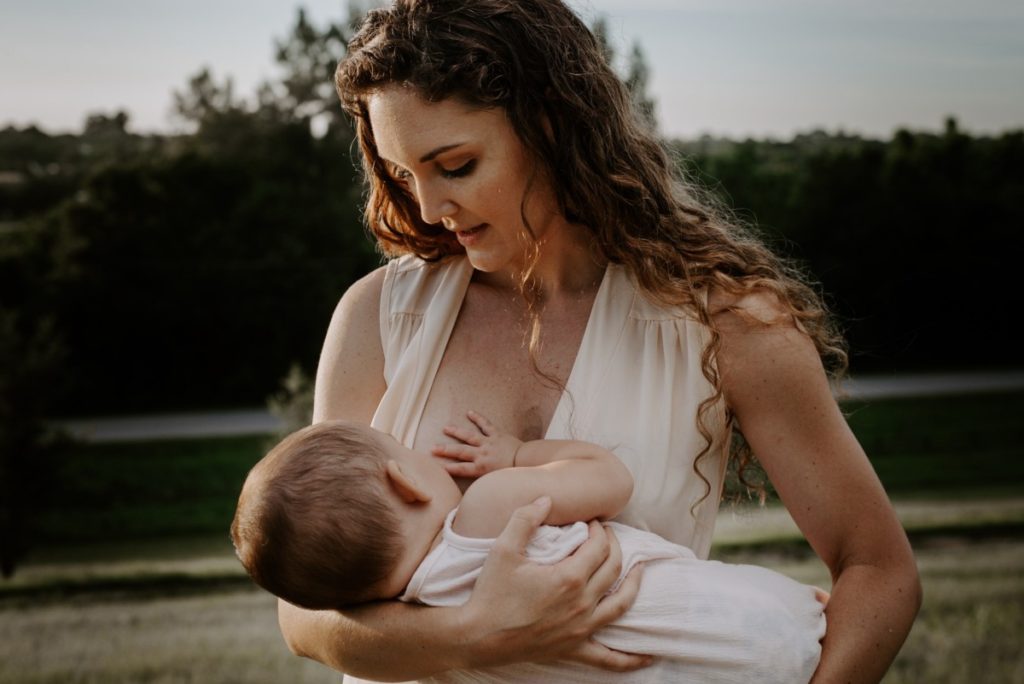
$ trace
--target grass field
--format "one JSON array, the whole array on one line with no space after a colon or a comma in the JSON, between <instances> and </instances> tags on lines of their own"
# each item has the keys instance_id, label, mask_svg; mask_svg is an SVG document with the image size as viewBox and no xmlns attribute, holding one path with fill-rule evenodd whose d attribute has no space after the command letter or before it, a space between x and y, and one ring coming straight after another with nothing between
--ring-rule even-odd
<instances>
[{"instance_id":1,"label":"grass field","mask_svg":"<svg viewBox=\"0 0 1024 684\"><path fill-rule=\"evenodd\" d=\"M924 589L924 603L910 635L884 681L888 684L1008 684L1024 682L1024 656L1021 652L1021 636L1024 632L1024 538L999 538L977 541L966 538L939 537L916 545L915 551ZM813 556L736 550L718 556L723 560L754 563L771 567L799 580L827 587L829 583L827 571Z\"/></svg>"},{"instance_id":2,"label":"grass field","mask_svg":"<svg viewBox=\"0 0 1024 684\"><path fill-rule=\"evenodd\" d=\"M890 400L845 405L849 423L868 454L886 489L893 495L926 495L937 492L953 496L978 490L1016 488L1019 492L1024 480L1024 392L969 396Z\"/></svg>"},{"instance_id":3,"label":"grass field","mask_svg":"<svg viewBox=\"0 0 1024 684\"><path fill-rule=\"evenodd\" d=\"M232 438L81 445L53 477L61 492L59 506L45 513L39 520L39 539L45 546L94 541L217 534L227 531L244 476L269 445L266 437ZM890 494L908 496L939 494L950 496L1022 489L1024 476L1024 392L1002 394L881 401L845 404L850 422Z\"/></svg>"},{"instance_id":4,"label":"grass field","mask_svg":"<svg viewBox=\"0 0 1024 684\"><path fill-rule=\"evenodd\" d=\"M81 446L55 476L63 504L41 518L39 543L21 575L0 585L0 683L82 682L338 682L337 675L287 653L277 630L273 598L247 588L231 555L226 533L243 476L268 445L264 437ZM912 534L925 588L925 604L905 647L885 681L889 684L920 682L1024 682L1024 658L1019 654L1024 622L1024 391L1015 393L845 404L852 428L863 443ZM803 581L829 586L826 570L795 537L786 513L777 506L721 516L713 555L718 559L767 565Z\"/></svg>"},{"instance_id":5,"label":"grass field","mask_svg":"<svg viewBox=\"0 0 1024 684\"><path fill-rule=\"evenodd\" d=\"M151 682L165 684L184 682L241 682L256 684L339 682L337 675L311 662L290 656L277 630L274 598L253 589L168 597L132 594L88 594L69 599L22 602L0 601L0 684ZM951 539L934 541L916 550L925 588L924 606L912 632L885 681L889 684L1008 684L1024 681L1024 658L1020 653L1020 636L1024 631L1024 539L992 539L979 542ZM733 551L720 558L769 566L803 581L828 585L827 574L817 559L803 555Z\"/></svg>"}]
</instances>

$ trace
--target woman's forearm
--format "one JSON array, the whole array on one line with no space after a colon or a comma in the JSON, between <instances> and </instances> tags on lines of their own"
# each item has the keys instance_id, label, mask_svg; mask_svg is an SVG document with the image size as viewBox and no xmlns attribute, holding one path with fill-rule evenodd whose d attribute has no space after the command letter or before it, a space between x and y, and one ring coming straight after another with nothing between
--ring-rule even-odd
<instances>
[{"instance_id":1,"label":"woman's forearm","mask_svg":"<svg viewBox=\"0 0 1024 684\"><path fill-rule=\"evenodd\" d=\"M469 633L463 626L461 610L457 608L430 608L393 601L348 609L344 614L333 611L308 611L279 600L278 610L280 627L290 650L297 655L310 658L341 672L363 678L384 681L402 681L425 677L444 670L471 666L474 644L466 637Z\"/></svg>"},{"instance_id":2,"label":"woman's forearm","mask_svg":"<svg viewBox=\"0 0 1024 684\"><path fill-rule=\"evenodd\" d=\"M591 522L589 539L568 558L549 566L528 561L524 549L550 510L550 499L543 498L516 511L490 552L468 602L459 608L427 607L390 601L338 612L304 610L279 600L279 620L284 638L292 652L354 676L385 681L399 681L421 678L450 669L474 669L515 662L567 658L617 672L627 672L650 664L649 657L612 651L588 639L591 634L623 615L636 598L640 583L639 566L632 570L613 593L608 593L619 577L622 557L618 545L600 524Z\"/></svg>"},{"instance_id":3,"label":"woman's forearm","mask_svg":"<svg viewBox=\"0 0 1024 684\"><path fill-rule=\"evenodd\" d=\"M842 569L835 581L826 611L827 631L823 646L821 661L811 684L849 683L854 684L879 682L891 664L908 634L921 602L921 588L913 558L887 569L871 565L851 565Z\"/></svg>"}]
</instances>

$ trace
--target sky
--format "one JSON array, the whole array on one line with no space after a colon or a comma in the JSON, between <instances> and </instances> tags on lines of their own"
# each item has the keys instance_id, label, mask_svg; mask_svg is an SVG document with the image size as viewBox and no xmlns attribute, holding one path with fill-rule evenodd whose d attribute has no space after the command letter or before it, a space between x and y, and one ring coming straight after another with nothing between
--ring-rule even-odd
<instances>
[{"instance_id":1,"label":"sky","mask_svg":"<svg viewBox=\"0 0 1024 684\"><path fill-rule=\"evenodd\" d=\"M702 135L785 139L815 129L884 138L900 127L938 131L948 115L957 118L961 128L979 135L1024 128L1024 1L1006 0L568 0L587 22L604 15L620 53L639 41L652 71L650 88L662 134L690 139ZM252 96L259 82L274 77L273 40L287 34L301 4L317 26L346 16L343 0L87 0L0 0L0 126L36 124L48 132L80 131L87 114L125 109L130 113L130 131L172 131L181 125L170 117L171 94L205 66L218 78L232 77L237 95Z\"/></svg>"}]
</instances>

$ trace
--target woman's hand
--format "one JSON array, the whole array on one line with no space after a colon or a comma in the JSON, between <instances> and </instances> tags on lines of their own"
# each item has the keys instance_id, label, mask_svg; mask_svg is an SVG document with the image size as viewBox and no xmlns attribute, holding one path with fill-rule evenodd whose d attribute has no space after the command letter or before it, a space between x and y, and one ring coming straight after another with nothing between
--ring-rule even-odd
<instances>
[{"instance_id":1,"label":"woman's hand","mask_svg":"<svg viewBox=\"0 0 1024 684\"><path fill-rule=\"evenodd\" d=\"M471 667L483 667L522 661L568 659L619 672L631 671L650 664L651 656L616 652L590 639L594 632L624 614L635 600L640 584L640 565L633 569L613 594L606 595L617 579L621 569L621 551L614 535L597 522L590 522L590 537L573 555L554 565L540 565L526 559L525 548L532 535L548 514L551 503L549 497L542 497L535 502L516 511L491 550L465 610L467 633L477 635L476 643L469 645L472 656Z\"/></svg>"},{"instance_id":2,"label":"woman's hand","mask_svg":"<svg viewBox=\"0 0 1024 684\"><path fill-rule=\"evenodd\" d=\"M469 411L466 416L476 429L465 429L450 425L444 427L443 433L459 442L454 444L438 444L430 452L443 459L446 470L454 477L476 478L492 471L514 466L516 453L523 441L500 430L485 417L474 411Z\"/></svg>"}]
</instances>

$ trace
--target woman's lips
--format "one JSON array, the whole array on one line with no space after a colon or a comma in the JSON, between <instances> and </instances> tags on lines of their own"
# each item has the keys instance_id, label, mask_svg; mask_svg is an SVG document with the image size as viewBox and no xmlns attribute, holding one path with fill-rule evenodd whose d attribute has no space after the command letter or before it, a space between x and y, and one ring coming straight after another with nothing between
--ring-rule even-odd
<instances>
[{"instance_id":1,"label":"woman's lips","mask_svg":"<svg viewBox=\"0 0 1024 684\"><path fill-rule=\"evenodd\" d=\"M467 247L476 243L487 226L487 224L483 223L472 228L456 231L456 237L460 244Z\"/></svg>"}]
</instances>

